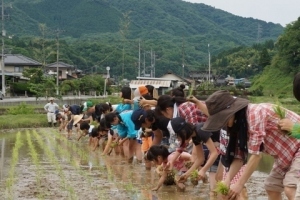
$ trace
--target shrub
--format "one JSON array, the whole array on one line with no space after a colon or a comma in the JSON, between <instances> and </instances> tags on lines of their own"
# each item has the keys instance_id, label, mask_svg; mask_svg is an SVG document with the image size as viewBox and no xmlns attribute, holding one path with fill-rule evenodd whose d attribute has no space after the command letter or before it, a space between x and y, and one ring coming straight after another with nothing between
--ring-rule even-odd
<instances>
[{"instance_id":1,"label":"shrub","mask_svg":"<svg viewBox=\"0 0 300 200\"><path fill-rule=\"evenodd\" d=\"M34 113L34 108L23 102L24 103L22 103L19 105L15 107L11 107L7 109L7 113L6 114L14 115L23 114L34 114L35 112Z\"/></svg>"}]
</instances>

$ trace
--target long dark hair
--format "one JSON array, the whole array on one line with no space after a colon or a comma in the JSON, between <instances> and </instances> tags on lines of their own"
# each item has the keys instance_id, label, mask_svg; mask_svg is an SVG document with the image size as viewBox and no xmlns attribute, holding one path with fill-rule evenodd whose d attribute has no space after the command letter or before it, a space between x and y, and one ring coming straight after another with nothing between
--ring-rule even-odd
<instances>
[{"instance_id":1,"label":"long dark hair","mask_svg":"<svg viewBox=\"0 0 300 200\"><path fill-rule=\"evenodd\" d=\"M162 95L158 98L157 102L156 111L159 113L161 113L161 111L165 111L168 107L174 107L175 102L176 103L178 107L181 104L186 102L186 99L183 97L177 96L179 97L172 97L168 95Z\"/></svg>"},{"instance_id":2,"label":"long dark hair","mask_svg":"<svg viewBox=\"0 0 300 200\"><path fill-rule=\"evenodd\" d=\"M111 124L114 120L116 116L117 117L121 120L119 121L122 121L120 116L119 113L115 112L110 112L112 113L109 113L105 115L105 124L106 128L111 128ZM100 122L101 124L101 119Z\"/></svg>"},{"instance_id":3,"label":"long dark hair","mask_svg":"<svg viewBox=\"0 0 300 200\"><path fill-rule=\"evenodd\" d=\"M158 156L160 156L164 159L163 160L167 159L170 154L167 147L163 145L154 145L152 146L151 146L149 150L148 149L146 156L145 154L145 159L151 161L158 161Z\"/></svg>"},{"instance_id":4,"label":"long dark hair","mask_svg":"<svg viewBox=\"0 0 300 200\"><path fill-rule=\"evenodd\" d=\"M121 97L125 99L131 99L131 92L132 92L130 87L124 86L126 87L122 87L121 92L122 92L122 96Z\"/></svg>"},{"instance_id":5,"label":"long dark hair","mask_svg":"<svg viewBox=\"0 0 300 200\"><path fill-rule=\"evenodd\" d=\"M190 123L187 122L181 130L176 132L177 133L175 133L177 137L181 138L182 142L181 141L181 146L182 148L185 144L185 141L192 136L192 135L195 130L195 126Z\"/></svg>"},{"instance_id":6,"label":"long dark hair","mask_svg":"<svg viewBox=\"0 0 300 200\"><path fill-rule=\"evenodd\" d=\"M172 92L172 96L177 97L185 97L184 88L185 90L185 86L186 85L182 84L178 87L173 89Z\"/></svg>"}]
</instances>

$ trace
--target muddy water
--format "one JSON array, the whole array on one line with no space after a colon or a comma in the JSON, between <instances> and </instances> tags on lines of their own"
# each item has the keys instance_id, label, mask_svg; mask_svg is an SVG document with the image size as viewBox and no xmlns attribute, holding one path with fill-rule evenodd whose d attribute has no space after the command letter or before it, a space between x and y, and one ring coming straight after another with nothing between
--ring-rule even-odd
<instances>
[{"instance_id":1,"label":"muddy water","mask_svg":"<svg viewBox=\"0 0 300 200\"><path fill-rule=\"evenodd\" d=\"M0 199L82 199L86 200L93 199L106 199L161 200L195 200L205 200L209 199L209 185L201 182L195 187L188 182L185 193L177 191L175 186L164 186L157 192L150 191L158 181L158 177L155 173L154 168L150 171L145 170L143 164L134 163L129 165L124 158L116 155L106 156L101 156L101 150L92 151L87 147L88 139L87 137L79 142L75 140L66 140L63 136L52 129L41 129L37 130L32 129L21 131L19 135L14 132L0 133L0 143L1 147L0 164ZM263 187L263 182L267 172L271 170L272 160L270 157L265 156L262 161L258 169L247 183L247 186L249 199L267 199Z\"/></svg>"}]
</instances>

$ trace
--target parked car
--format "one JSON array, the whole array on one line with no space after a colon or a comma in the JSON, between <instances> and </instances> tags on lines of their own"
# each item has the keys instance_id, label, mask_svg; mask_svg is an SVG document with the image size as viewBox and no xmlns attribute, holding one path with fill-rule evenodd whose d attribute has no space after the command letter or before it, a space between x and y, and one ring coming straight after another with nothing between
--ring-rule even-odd
<instances>
[{"instance_id":1,"label":"parked car","mask_svg":"<svg viewBox=\"0 0 300 200\"><path fill-rule=\"evenodd\" d=\"M3 100L4 96L0 90L0 100Z\"/></svg>"}]
</instances>

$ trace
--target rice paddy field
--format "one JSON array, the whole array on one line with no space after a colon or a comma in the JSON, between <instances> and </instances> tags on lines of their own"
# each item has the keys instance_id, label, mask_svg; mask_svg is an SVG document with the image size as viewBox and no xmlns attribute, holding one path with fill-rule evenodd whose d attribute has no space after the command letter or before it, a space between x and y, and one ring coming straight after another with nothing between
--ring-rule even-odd
<instances>
[{"instance_id":1,"label":"rice paddy field","mask_svg":"<svg viewBox=\"0 0 300 200\"><path fill-rule=\"evenodd\" d=\"M177 191L176 186L164 186L156 192L151 191L157 182L159 177L155 172L154 166L151 171L146 171L143 165L135 162L128 164L125 158L119 155L102 156L100 148L95 151L91 151L88 146L88 137L78 142L74 134L72 140L67 140L64 134L60 133L54 128L34 128L28 129L12 130L0 133L0 147L1 152L0 163L0 199L25 200L42 199L77 200L92 200L96 199L131 200L204 200L213 199L209 197L209 184L200 182L197 186L193 186L188 180L186 191L184 192ZM263 200L267 199L263 186L264 179L270 170L273 160L265 155L257 171L253 175L247 184L249 200L255 199L259 199Z\"/></svg>"}]
</instances>

